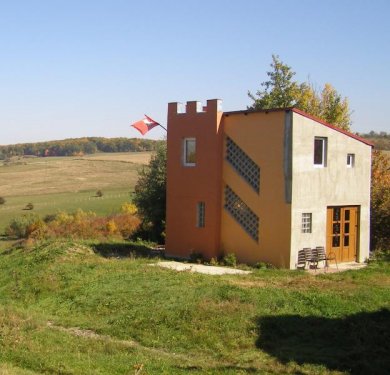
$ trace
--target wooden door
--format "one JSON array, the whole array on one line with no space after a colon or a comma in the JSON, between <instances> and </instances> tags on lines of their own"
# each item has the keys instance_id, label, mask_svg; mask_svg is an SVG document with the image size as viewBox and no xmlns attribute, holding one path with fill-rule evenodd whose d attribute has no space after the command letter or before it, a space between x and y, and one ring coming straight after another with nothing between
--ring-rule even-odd
<instances>
[{"instance_id":1,"label":"wooden door","mask_svg":"<svg viewBox=\"0 0 390 375\"><path fill-rule=\"evenodd\" d=\"M357 257L359 221L359 208L356 206L346 206L344 207L328 207L327 212L327 255L331 252L335 253L338 262L345 262L356 261Z\"/></svg>"}]
</instances>

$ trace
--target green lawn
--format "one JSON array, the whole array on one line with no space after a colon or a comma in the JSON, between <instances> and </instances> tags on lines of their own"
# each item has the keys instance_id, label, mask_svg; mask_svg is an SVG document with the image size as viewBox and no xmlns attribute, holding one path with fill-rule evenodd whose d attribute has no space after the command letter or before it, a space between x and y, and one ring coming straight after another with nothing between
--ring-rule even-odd
<instances>
[{"instance_id":1,"label":"green lawn","mask_svg":"<svg viewBox=\"0 0 390 375\"><path fill-rule=\"evenodd\" d=\"M276 270L255 270L249 275L214 276L166 270L150 266L155 260L137 256L142 249L130 243L76 243L58 241L0 251L0 370L12 374L133 374L142 366L141 374L341 374L385 374L390 372L389 346L390 328L390 269L387 261L371 263L366 269L335 274L314 276L300 271Z\"/></svg>"}]
</instances>

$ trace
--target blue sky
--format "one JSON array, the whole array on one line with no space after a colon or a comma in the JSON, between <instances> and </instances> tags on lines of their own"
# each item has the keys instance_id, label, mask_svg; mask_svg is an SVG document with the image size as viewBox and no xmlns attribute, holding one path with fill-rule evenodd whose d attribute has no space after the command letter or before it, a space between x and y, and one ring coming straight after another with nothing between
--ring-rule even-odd
<instances>
[{"instance_id":1,"label":"blue sky","mask_svg":"<svg viewBox=\"0 0 390 375\"><path fill-rule=\"evenodd\" d=\"M259 0L226 1L218 0L178 1L72 0L0 0L0 144L6 144L87 136L136 137L141 135L128 124L143 117L144 113L165 124L168 102L220 98L226 111L244 109L251 103L246 91L255 92L266 78L272 54L278 54L282 60L293 68L299 81L310 80L320 88L328 81L344 96L348 97L353 114L353 132L390 131L390 122L386 111L390 101L390 22L390 0L332 0L267 1ZM151 139L164 136L164 130L155 128L147 134Z\"/></svg>"}]
</instances>

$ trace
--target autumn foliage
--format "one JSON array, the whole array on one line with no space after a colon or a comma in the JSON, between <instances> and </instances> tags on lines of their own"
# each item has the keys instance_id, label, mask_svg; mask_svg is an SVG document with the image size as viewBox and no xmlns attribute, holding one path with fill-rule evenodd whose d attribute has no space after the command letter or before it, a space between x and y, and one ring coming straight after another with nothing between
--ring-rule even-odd
<instances>
[{"instance_id":1,"label":"autumn foliage","mask_svg":"<svg viewBox=\"0 0 390 375\"><path fill-rule=\"evenodd\" d=\"M138 228L140 224L140 220L134 214L124 213L101 217L92 212L86 212L79 210L74 213L61 212L55 215L50 215L43 219L36 215L32 214L24 215L11 221L5 233L10 237L39 239L58 238L87 239L122 238L129 238Z\"/></svg>"},{"instance_id":2,"label":"autumn foliage","mask_svg":"<svg viewBox=\"0 0 390 375\"><path fill-rule=\"evenodd\" d=\"M383 152L374 150L372 157L372 169L371 192L371 249L381 249L386 250L390 242L390 182L390 158Z\"/></svg>"}]
</instances>

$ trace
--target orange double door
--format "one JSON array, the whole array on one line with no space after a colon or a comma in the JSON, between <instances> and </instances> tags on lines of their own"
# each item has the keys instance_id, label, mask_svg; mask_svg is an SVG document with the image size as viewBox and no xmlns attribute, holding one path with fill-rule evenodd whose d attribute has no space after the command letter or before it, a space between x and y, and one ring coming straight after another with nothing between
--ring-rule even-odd
<instances>
[{"instance_id":1,"label":"orange double door","mask_svg":"<svg viewBox=\"0 0 390 375\"><path fill-rule=\"evenodd\" d=\"M336 256L337 262L351 262L357 260L359 225L359 206L336 206L336 207L327 207L327 254L333 252Z\"/></svg>"}]
</instances>

